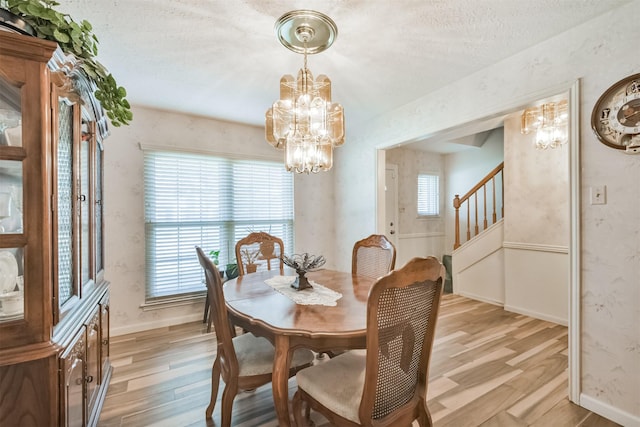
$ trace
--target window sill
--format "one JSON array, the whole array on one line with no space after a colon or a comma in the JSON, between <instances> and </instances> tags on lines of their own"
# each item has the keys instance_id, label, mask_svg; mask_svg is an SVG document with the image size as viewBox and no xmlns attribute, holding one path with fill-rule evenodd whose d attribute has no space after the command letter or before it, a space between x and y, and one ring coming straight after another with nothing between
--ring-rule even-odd
<instances>
[{"instance_id":1,"label":"window sill","mask_svg":"<svg viewBox=\"0 0 640 427\"><path fill-rule=\"evenodd\" d=\"M162 309L177 307L181 306L198 304L203 302L205 297L204 291L202 294L198 294L186 296L181 296L159 300L141 303L140 307L144 312Z\"/></svg>"}]
</instances>

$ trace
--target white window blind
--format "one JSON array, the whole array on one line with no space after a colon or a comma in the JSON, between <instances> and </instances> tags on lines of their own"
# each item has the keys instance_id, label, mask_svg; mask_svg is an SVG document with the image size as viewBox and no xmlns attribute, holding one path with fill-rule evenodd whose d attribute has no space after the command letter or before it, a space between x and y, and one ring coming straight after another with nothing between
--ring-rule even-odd
<instances>
[{"instance_id":1,"label":"white window blind","mask_svg":"<svg viewBox=\"0 0 640 427\"><path fill-rule=\"evenodd\" d=\"M235 262L234 250L236 241L253 231L265 231L282 239L286 249L293 248L293 177L278 162L241 160L195 154L145 150L144 157L146 257L146 301L205 291L203 273L195 251L195 246L199 246L208 254L210 250L220 250L220 268L229 262Z\"/></svg>"},{"instance_id":2,"label":"white window blind","mask_svg":"<svg viewBox=\"0 0 640 427\"><path fill-rule=\"evenodd\" d=\"M440 197L439 180L439 176L431 174L418 174L418 181L417 212L419 216L438 216L439 214Z\"/></svg>"}]
</instances>

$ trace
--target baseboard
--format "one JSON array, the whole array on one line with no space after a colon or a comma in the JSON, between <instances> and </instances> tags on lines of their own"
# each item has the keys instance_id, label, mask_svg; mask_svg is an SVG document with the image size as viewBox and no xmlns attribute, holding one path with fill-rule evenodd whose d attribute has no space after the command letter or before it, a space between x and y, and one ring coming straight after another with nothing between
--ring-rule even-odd
<instances>
[{"instance_id":1,"label":"baseboard","mask_svg":"<svg viewBox=\"0 0 640 427\"><path fill-rule=\"evenodd\" d=\"M457 294L477 301L483 302L502 307L504 306L504 302L500 301L486 298L486 297L475 295L475 294L463 291L456 291L455 288L453 294Z\"/></svg>"},{"instance_id":2,"label":"baseboard","mask_svg":"<svg viewBox=\"0 0 640 427\"><path fill-rule=\"evenodd\" d=\"M599 415L626 427L640 427L640 416L631 414L621 410L601 401L597 400L590 396L580 393L580 406L581 406Z\"/></svg>"},{"instance_id":3,"label":"baseboard","mask_svg":"<svg viewBox=\"0 0 640 427\"><path fill-rule=\"evenodd\" d=\"M198 321L202 321L203 312L199 312L182 316L169 318L160 320L157 320L118 327L114 327L110 328L110 334L112 337L154 329L158 328L171 326Z\"/></svg>"},{"instance_id":4,"label":"baseboard","mask_svg":"<svg viewBox=\"0 0 640 427\"><path fill-rule=\"evenodd\" d=\"M568 319L565 319L534 311L528 310L513 306L504 304L504 310L525 315L534 318L558 324L564 326L568 326Z\"/></svg>"}]
</instances>

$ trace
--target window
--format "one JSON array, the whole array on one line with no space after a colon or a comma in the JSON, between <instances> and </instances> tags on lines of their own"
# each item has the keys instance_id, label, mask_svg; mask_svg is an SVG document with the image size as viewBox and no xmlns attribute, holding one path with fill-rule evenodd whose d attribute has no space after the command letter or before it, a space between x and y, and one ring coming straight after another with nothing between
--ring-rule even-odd
<instances>
[{"instance_id":1,"label":"window","mask_svg":"<svg viewBox=\"0 0 640 427\"><path fill-rule=\"evenodd\" d=\"M418 180L417 211L418 216L439 216L440 201L439 180L439 175L429 174L418 174Z\"/></svg>"},{"instance_id":2,"label":"window","mask_svg":"<svg viewBox=\"0 0 640 427\"><path fill-rule=\"evenodd\" d=\"M241 160L195 154L145 150L144 155L146 266L146 301L171 298L204 291L203 274L195 252L195 246L201 246L206 253L212 250L220 250L220 267L235 260L234 252L235 242L252 231L264 231L282 238L286 248L293 248L293 176L283 168L281 163L251 160Z\"/></svg>"}]
</instances>

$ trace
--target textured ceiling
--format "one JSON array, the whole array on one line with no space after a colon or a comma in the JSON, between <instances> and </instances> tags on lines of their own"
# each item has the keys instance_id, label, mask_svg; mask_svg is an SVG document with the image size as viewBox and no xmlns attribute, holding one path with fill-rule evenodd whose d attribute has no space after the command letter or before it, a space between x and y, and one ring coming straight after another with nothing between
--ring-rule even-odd
<instances>
[{"instance_id":1,"label":"textured ceiling","mask_svg":"<svg viewBox=\"0 0 640 427\"><path fill-rule=\"evenodd\" d=\"M111 70L118 82L127 89L129 101L133 104L262 126L265 111L279 97L279 79L284 74L296 74L302 63L302 57L279 44L274 33L274 22L283 14L294 9L314 9L329 15L338 25L338 38L328 51L309 57L309 68L315 75L327 74L333 82L333 99L344 106L348 129L507 57L630 1L628 0L393 0L262 1L258 0L59 0L58 10L68 13L76 20L88 19L100 41L99 60Z\"/></svg>"}]
</instances>

